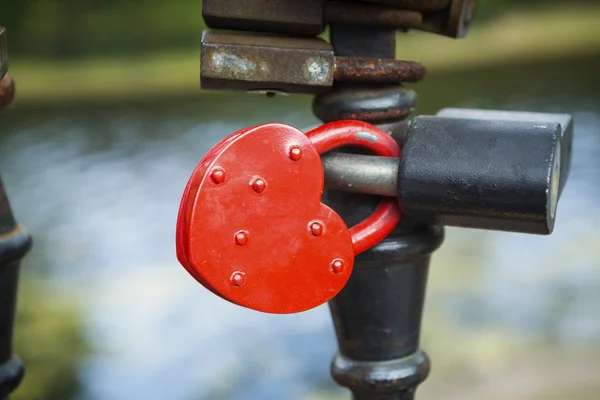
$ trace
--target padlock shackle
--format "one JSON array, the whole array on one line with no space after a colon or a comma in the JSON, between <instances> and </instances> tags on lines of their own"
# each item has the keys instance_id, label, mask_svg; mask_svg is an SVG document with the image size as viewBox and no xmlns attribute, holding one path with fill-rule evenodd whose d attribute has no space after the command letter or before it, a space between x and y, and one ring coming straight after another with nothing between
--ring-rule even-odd
<instances>
[{"instance_id":1,"label":"padlock shackle","mask_svg":"<svg viewBox=\"0 0 600 400\"><path fill-rule=\"evenodd\" d=\"M353 250L355 255L359 254L369 249L374 246L386 237L396 226L400 220L402 213L396 199L392 198L383 197L376 208L371 215L361 222L348 229L351 235Z\"/></svg>"},{"instance_id":2,"label":"padlock shackle","mask_svg":"<svg viewBox=\"0 0 600 400\"><path fill-rule=\"evenodd\" d=\"M312 142L319 154L323 154L338 147L347 146L353 146L367 149L379 156L388 157L399 157L401 152L400 147L388 133L374 126L360 121L348 120L344 121L337 121L325 124L306 133L306 135ZM352 239L353 251L355 255L362 253L380 242L393 230L400 220L402 214L396 198L382 197L377 207L368 218L349 229Z\"/></svg>"},{"instance_id":3,"label":"padlock shackle","mask_svg":"<svg viewBox=\"0 0 600 400\"><path fill-rule=\"evenodd\" d=\"M306 136L310 138L318 153L323 154L338 147L349 146L364 148L372 151L375 155L387 157L400 157L401 150L399 146L389 134L382 130L362 121L346 120L341 120L322 125L306 133Z\"/></svg>"}]
</instances>

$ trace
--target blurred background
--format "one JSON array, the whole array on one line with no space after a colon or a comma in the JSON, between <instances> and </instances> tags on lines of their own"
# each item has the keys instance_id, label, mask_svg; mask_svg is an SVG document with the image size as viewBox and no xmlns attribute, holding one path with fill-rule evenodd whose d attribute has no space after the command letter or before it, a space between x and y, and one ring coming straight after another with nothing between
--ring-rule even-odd
<instances>
[{"instance_id":1,"label":"blurred background","mask_svg":"<svg viewBox=\"0 0 600 400\"><path fill-rule=\"evenodd\" d=\"M203 26L200 1L20 0L0 4L0 25L8 27L11 74L17 82L17 99L0 117L0 169L16 215L34 236L34 248L23 263L16 331L16 352L24 359L28 373L14 400L95 399L202 399L348 399L348 394L329 379L329 363L336 345L327 306L289 317L264 315L226 303L199 286L175 260L174 231L180 196L191 172L205 152L225 135L251 124L279 121L302 127L317 123L310 110L311 96L296 95L271 99L254 95L202 92L199 87L199 46ZM398 58L423 60L430 72L426 80L414 86L420 96L418 114L431 114L446 106L573 113L576 121L573 168L559 207L554 235L545 237L449 228L444 246L433 256L421 343L433 360L432 374L420 390L420 400L453 399L591 400L600 397L600 184L600 4L595 1L549 1L481 0L479 14L468 38L459 41L418 32L398 37Z\"/></svg>"}]
</instances>

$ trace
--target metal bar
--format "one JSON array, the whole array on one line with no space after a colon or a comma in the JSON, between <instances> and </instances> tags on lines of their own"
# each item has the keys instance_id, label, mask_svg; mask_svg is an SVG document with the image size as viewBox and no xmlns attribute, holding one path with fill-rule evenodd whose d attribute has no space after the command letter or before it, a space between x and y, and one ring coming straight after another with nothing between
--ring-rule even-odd
<instances>
[{"instance_id":1,"label":"metal bar","mask_svg":"<svg viewBox=\"0 0 600 400\"><path fill-rule=\"evenodd\" d=\"M219 29L226 29L261 32L279 33L303 36L317 36L323 31L323 0L205 0L202 3L204 20L208 27Z\"/></svg>"},{"instance_id":2,"label":"metal bar","mask_svg":"<svg viewBox=\"0 0 600 400\"><path fill-rule=\"evenodd\" d=\"M365 58L335 57L335 64L334 81L355 81L379 83L416 82L421 80L425 77L426 71L425 67L418 61L403 61L390 58L385 59L373 58Z\"/></svg>"},{"instance_id":3,"label":"metal bar","mask_svg":"<svg viewBox=\"0 0 600 400\"><path fill-rule=\"evenodd\" d=\"M447 8L450 4L451 0L365 0L372 2L381 4L385 4L393 6L404 9L412 10L416 10L426 12L430 12L441 11Z\"/></svg>"},{"instance_id":4,"label":"metal bar","mask_svg":"<svg viewBox=\"0 0 600 400\"><path fill-rule=\"evenodd\" d=\"M339 1L326 1L324 11L324 19L327 23L340 24L346 24L367 25L381 27L399 29L414 28L419 29L423 23L422 14L416 11L397 9L397 8L373 4L359 2Z\"/></svg>"},{"instance_id":5,"label":"metal bar","mask_svg":"<svg viewBox=\"0 0 600 400\"><path fill-rule=\"evenodd\" d=\"M417 225L405 217L397 229L379 244L356 257L353 272L345 288L329 303L338 342L338 351L332 363L331 373L337 383L351 390L354 400L413 400L417 385L426 378L429 370L429 362L425 353L419 350L419 338L422 312L430 253L442 243L443 227ZM331 92L317 97L313 103L313 110L318 117L325 121L348 118L374 123L386 122L386 129L395 125L405 127L405 119L413 108L416 98L413 92L397 85L385 86L354 86L339 81ZM331 41L337 57L395 58L395 30L350 25L331 25ZM324 200L341 215L349 226L361 221L376 205L380 197L326 190ZM325 155L327 174L343 159ZM354 173L356 168L348 168Z\"/></svg>"},{"instance_id":6,"label":"metal bar","mask_svg":"<svg viewBox=\"0 0 600 400\"><path fill-rule=\"evenodd\" d=\"M0 399L5 399L20 383L24 374L24 369L20 360L12 354L12 342L20 260L30 248L31 238L23 228L16 223L2 183L0 178Z\"/></svg>"},{"instance_id":7,"label":"metal bar","mask_svg":"<svg viewBox=\"0 0 600 400\"><path fill-rule=\"evenodd\" d=\"M19 358L12 354L12 344L20 260L27 252L31 245L31 238L23 228L16 222L2 182L0 177L0 399L5 400L20 383L24 375L24 367ZM14 81L5 73L8 67L8 59L6 53L6 36L4 28L0 27L0 85L0 110L9 104L14 96Z\"/></svg>"},{"instance_id":8,"label":"metal bar","mask_svg":"<svg viewBox=\"0 0 600 400\"><path fill-rule=\"evenodd\" d=\"M325 186L329 189L346 191L347 192L364 193L392 197L397 197L397 187L399 158L383 157L335 152L331 152L321 156L325 177Z\"/></svg>"},{"instance_id":9,"label":"metal bar","mask_svg":"<svg viewBox=\"0 0 600 400\"><path fill-rule=\"evenodd\" d=\"M204 89L271 90L286 92L319 93L327 91L333 84L334 55L330 45L323 40L273 36L220 34L208 31L203 34L201 53L201 84Z\"/></svg>"}]
</instances>

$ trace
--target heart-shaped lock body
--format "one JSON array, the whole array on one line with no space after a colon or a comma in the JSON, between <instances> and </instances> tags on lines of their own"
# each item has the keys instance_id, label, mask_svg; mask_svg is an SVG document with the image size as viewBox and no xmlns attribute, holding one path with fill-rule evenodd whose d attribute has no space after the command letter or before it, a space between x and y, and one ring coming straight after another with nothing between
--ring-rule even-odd
<instances>
[{"instance_id":1,"label":"heart-shaped lock body","mask_svg":"<svg viewBox=\"0 0 600 400\"><path fill-rule=\"evenodd\" d=\"M319 153L347 143L367 147L382 155L399 156L399 149L390 137L373 126L358 121L345 121L325 125L306 134L288 125L274 123L243 129L222 140L201 160L188 182L181 202L177 225L177 255L180 262L192 276L213 293L238 305L268 313L291 313L305 311L320 305L334 297L344 286L352 271L354 254L382 239L396 224L400 216L395 200L388 201L366 221L349 230L339 215L320 202L323 190L323 170ZM340 131L355 140L341 139Z\"/></svg>"}]
</instances>

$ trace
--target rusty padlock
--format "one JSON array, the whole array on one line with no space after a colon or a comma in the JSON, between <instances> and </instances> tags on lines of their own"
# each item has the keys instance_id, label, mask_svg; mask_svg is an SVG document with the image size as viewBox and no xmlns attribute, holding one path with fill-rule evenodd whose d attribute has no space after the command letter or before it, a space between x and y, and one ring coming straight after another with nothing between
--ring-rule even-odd
<instances>
[{"instance_id":1,"label":"rusty padlock","mask_svg":"<svg viewBox=\"0 0 600 400\"><path fill-rule=\"evenodd\" d=\"M307 133L285 124L273 123L243 129L225 138L209 151L197 166L188 182L181 202L177 223L176 243L178 260L195 279L213 293L233 303L262 312L282 314L306 311L329 301L344 287L352 271L354 256L372 247L384 238L399 222L401 214L396 198L382 198L377 208L366 220L349 229L338 214L320 202L324 183L324 174L320 154L341 146L354 146L364 148L379 156L400 157L400 147L388 134L372 125L358 121L339 121L323 125Z\"/></svg>"}]
</instances>

